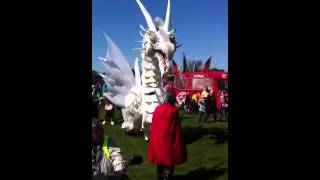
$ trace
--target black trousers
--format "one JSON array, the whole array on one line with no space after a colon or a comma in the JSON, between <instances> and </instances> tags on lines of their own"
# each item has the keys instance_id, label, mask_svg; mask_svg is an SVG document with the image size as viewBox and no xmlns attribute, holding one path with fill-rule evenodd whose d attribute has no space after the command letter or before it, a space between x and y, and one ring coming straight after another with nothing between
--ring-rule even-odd
<instances>
[{"instance_id":1,"label":"black trousers","mask_svg":"<svg viewBox=\"0 0 320 180\"><path fill-rule=\"evenodd\" d=\"M216 113L218 112L214 111L213 112L209 114L208 115L208 119L210 116L210 114L212 114L213 118L213 121L216 122L217 122L217 117Z\"/></svg>"},{"instance_id":2,"label":"black trousers","mask_svg":"<svg viewBox=\"0 0 320 180\"><path fill-rule=\"evenodd\" d=\"M174 166L170 167L159 166L158 164L157 169L157 173L156 180L172 180L173 175L174 171Z\"/></svg>"},{"instance_id":3,"label":"black trousers","mask_svg":"<svg viewBox=\"0 0 320 180\"><path fill-rule=\"evenodd\" d=\"M200 123L203 122L207 122L208 118L208 113L207 112L203 112L199 111L199 116L198 120Z\"/></svg>"}]
</instances>

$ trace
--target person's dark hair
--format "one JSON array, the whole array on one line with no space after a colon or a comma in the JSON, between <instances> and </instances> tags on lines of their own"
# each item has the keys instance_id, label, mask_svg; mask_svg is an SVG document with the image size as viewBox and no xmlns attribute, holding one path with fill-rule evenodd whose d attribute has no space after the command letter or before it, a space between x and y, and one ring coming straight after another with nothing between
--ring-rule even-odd
<instances>
[{"instance_id":1,"label":"person's dark hair","mask_svg":"<svg viewBox=\"0 0 320 180\"><path fill-rule=\"evenodd\" d=\"M165 100L165 102L173 106L175 105L176 99L176 95L174 93L168 92L170 93L166 93Z\"/></svg>"}]
</instances>

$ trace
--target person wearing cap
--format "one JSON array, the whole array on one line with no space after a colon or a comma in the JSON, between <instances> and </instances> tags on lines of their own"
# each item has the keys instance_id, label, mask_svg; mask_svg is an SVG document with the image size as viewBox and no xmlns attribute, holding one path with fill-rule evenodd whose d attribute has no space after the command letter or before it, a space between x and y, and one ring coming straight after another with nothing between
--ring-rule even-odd
<instances>
[{"instance_id":1,"label":"person wearing cap","mask_svg":"<svg viewBox=\"0 0 320 180\"><path fill-rule=\"evenodd\" d=\"M184 163L187 159L187 153L185 145L182 137L182 133L181 124L178 112L175 107L176 101L176 96L174 92L170 92L165 94L165 102L157 107L154 112L150 132L150 139L148 147L148 160L153 164L157 165L157 180L171 180L173 175L175 166Z\"/></svg>"},{"instance_id":2,"label":"person wearing cap","mask_svg":"<svg viewBox=\"0 0 320 180\"><path fill-rule=\"evenodd\" d=\"M119 179L121 179L125 177L125 162L122 156L122 154L120 148L116 146L113 140L108 136L104 134L104 129L97 118L92 118L92 177L106 176L110 176L111 175L119 177Z\"/></svg>"}]
</instances>

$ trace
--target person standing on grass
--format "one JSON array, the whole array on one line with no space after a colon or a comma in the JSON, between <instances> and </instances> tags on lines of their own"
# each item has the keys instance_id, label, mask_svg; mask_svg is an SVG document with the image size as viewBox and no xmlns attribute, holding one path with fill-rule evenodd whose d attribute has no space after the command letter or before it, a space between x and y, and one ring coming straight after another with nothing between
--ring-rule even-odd
<instances>
[{"instance_id":1,"label":"person standing on grass","mask_svg":"<svg viewBox=\"0 0 320 180\"><path fill-rule=\"evenodd\" d=\"M193 111L196 111L197 107L198 100L199 98L198 99L198 94L199 93L195 92L192 97L192 99Z\"/></svg>"},{"instance_id":2,"label":"person standing on grass","mask_svg":"<svg viewBox=\"0 0 320 180\"><path fill-rule=\"evenodd\" d=\"M216 122L217 122L216 111L217 113L216 99L214 93L214 92L215 91L211 90L205 101L206 105L206 110L208 114L208 119L211 113L212 115L213 113L213 121Z\"/></svg>"},{"instance_id":3,"label":"person standing on grass","mask_svg":"<svg viewBox=\"0 0 320 180\"><path fill-rule=\"evenodd\" d=\"M196 98L194 98L195 96L195 94L194 94L191 99L191 113L196 112L197 106Z\"/></svg>"},{"instance_id":4,"label":"person standing on grass","mask_svg":"<svg viewBox=\"0 0 320 180\"><path fill-rule=\"evenodd\" d=\"M204 99L204 97L200 99L198 104L199 106L199 112L198 119L199 123L203 122L205 118L206 114L205 97Z\"/></svg>"},{"instance_id":5,"label":"person standing on grass","mask_svg":"<svg viewBox=\"0 0 320 180\"><path fill-rule=\"evenodd\" d=\"M186 95L185 102L184 100L185 111L186 113L190 113L191 100L189 92L187 92Z\"/></svg>"},{"instance_id":6,"label":"person standing on grass","mask_svg":"<svg viewBox=\"0 0 320 180\"><path fill-rule=\"evenodd\" d=\"M198 121L201 123L202 122L206 122L208 117L207 106L206 102L205 101L208 95L208 90L207 86L204 86L203 91L201 93L200 99L198 104L199 106L199 117Z\"/></svg>"},{"instance_id":7,"label":"person standing on grass","mask_svg":"<svg viewBox=\"0 0 320 180\"><path fill-rule=\"evenodd\" d=\"M171 180L173 176L175 166L184 163L187 159L187 153L185 145L183 141L182 134L181 124L178 112L175 107L176 100L176 96L174 92L168 92L165 98L165 102L157 107L154 112L150 130L150 141L148 147L148 159L150 163L157 165L156 176L157 180Z\"/></svg>"},{"instance_id":8,"label":"person standing on grass","mask_svg":"<svg viewBox=\"0 0 320 180\"><path fill-rule=\"evenodd\" d=\"M223 117L224 111L224 106L225 98L224 93L221 89L219 92L220 107L220 120L221 122Z\"/></svg>"},{"instance_id":9,"label":"person standing on grass","mask_svg":"<svg viewBox=\"0 0 320 180\"><path fill-rule=\"evenodd\" d=\"M108 120L110 120L110 124L113 125L114 125L115 113L115 107L112 103L107 97L103 97L102 101L103 101L104 106L103 107L104 113L105 113L103 121L103 125L105 125L105 122Z\"/></svg>"},{"instance_id":10,"label":"person standing on grass","mask_svg":"<svg viewBox=\"0 0 320 180\"><path fill-rule=\"evenodd\" d=\"M96 118L98 118L99 110L99 100L97 96L97 92L95 86L96 85L92 85L92 116Z\"/></svg>"},{"instance_id":11,"label":"person standing on grass","mask_svg":"<svg viewBox=\"0 0 320 180\"><path fill-rule=\"evenodd\" d=\"M224 98L224 112L225 114L227 120L228 118L228 94L226 91Z\"/></svg>"},{"instance_id":12,"label":"person standing on grass","mask_svg":"<svg viewBox=\"0 0 320 180\"><path fill-rule=\"evenodd\" d=\"M114 176L118 179L125 179L126 173L125 160L123 159L121 151L119 147L115 145L114 141L108 136L104 134L104 129L97 118L92 118L92 177L110 176Z\"/></svg>"}]
</instances>

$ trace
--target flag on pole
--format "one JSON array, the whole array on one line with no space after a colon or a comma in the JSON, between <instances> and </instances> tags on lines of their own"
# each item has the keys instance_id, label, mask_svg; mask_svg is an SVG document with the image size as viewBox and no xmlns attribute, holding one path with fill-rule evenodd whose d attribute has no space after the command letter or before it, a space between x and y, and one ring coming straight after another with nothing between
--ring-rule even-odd
<instances>
[{"instance_id":1,"label":"flag on pole","mask_svg":"<svg viewBox=\"0 0 320 180\"><path fill-rule=\"evenodd\" d=\"M205 65L204 63L200 69L202 71L210 71L210 70L211 56L210 56L205 63Z\"/></svg>"},{"instance_id":2,"label":"flag on pole","mask_svg":"<svg viewBox=\"0 0 320 180\"><path fill-rule=\"evenodd\" d=\"M192 72L195 72L196 59L193 60L193 65Z\"/></svg>"},{"instance_id":3,"label":"flag on pole","mask_svg":"<svg viewBox=\"0 0 320 180\"><path fill-rule=\"evenodd\" d=\"M180 73L180 68L179 67L174 60L172 60L173 64L173 72L175 75Z\"/></svg>"},{"instance_id":4,"label":"flag on pole","mask_svg":"<svg viewBox=\"0 0 320 180\"><path fill-rule=\"evenodd\" d=\"M183 72L189 72L189 69L186 58L184 52L183 54Z\"/></svg>"}]
</instances>

